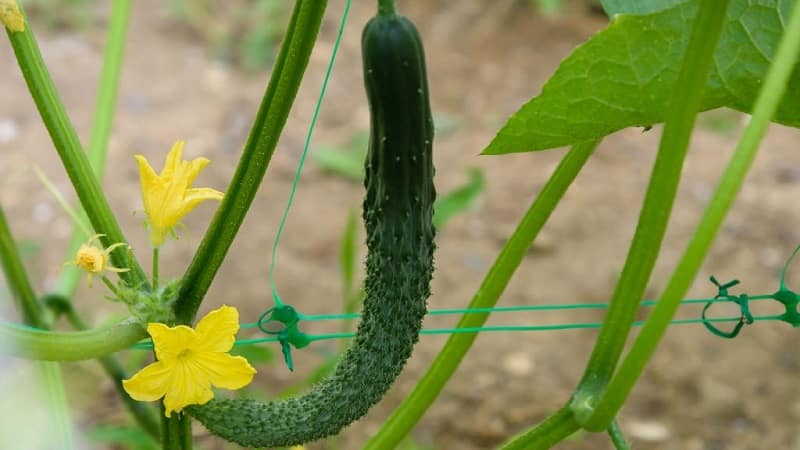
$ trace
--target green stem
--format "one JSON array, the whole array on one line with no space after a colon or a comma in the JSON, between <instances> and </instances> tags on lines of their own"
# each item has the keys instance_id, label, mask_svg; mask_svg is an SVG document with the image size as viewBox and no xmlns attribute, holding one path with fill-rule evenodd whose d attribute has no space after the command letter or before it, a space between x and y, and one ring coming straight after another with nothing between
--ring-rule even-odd
<instances>
[{"instance_id":1,"label":"green stem","mask_svg":"<svg viewBox=\"0 0 800 450\"><path fill-rule=\"evenodd\" d=\"M103 275L101 279L108 289L113 293L115 297L119 298L119 294L116 288L116 287L107 276Z\"/></svg>"},{"instance_id":2,"label":"green stem","mask_svg":"<svg viewBox=\"0 0 800 450\"><path fill-rule=\"evenodd\" d=\"M385 15L397 13L396 12L395 0L378 0L378 15Z\"/></svg>"},{"instance_id":3,"label":"green stem","mask_svg":"<svg viewBox=\"0 0 800 450\"><path fill-rule=\"evenodd\" d=\"M162 420L164 433L162 437L162 450L192 450L191 419L187 414L173 412L170 418L164 417L162 412L163 422Z\"/></svg>"},{"instance_id":4,"label":"green stem","mask_svg":"<svg viewBox=\"0 0 800 450\"><path fill-rule=\"evenodd\" d=\"M297 93L319 30L327 2L323 0L297 0L268 86L235 173L226 193L191 263L184 276L176 306L176 316L180 323L191 323L247 212L250 207L269 164Z\"/></svg>"},{"instance_id":5,"label":"green stem","mask_svg":"<svg viewBox=\"0 0 800 450\"><path fill-rule=\"evenodd\" d=\"M70 450L74 449L74 444L69 406L68 403L61 370L59 363L46 361L42 361L37 363L46 392L46 397L48 402L47 409L50 415L51 419L48 423L48 427L52 427L53 433L47 433L52 435L55 441L52 448L58 448L66 450Z\"/></svg>"},{"instance_id":6,"label":"green stem","mask_svg":"<svg viewBox=\"0 0 800 450\"><path fill-rule=\"evenodd\" d=\"M512 440L501 446L499 450L544 450L549 449L561 441L579 430L580 426L575 419L571 410L565 406L547 419L534 427L516 436Z\"/></svg>"},{"instance_id":7,"label":"green stem","mask_svg":"<svg viewBox=\"0 0 800 450\"><path fill-rule=\"evenodd\" d=\"M44 309L37 299L18 251L17 245L14 241L3 209L0 206L0 262L10 290L25 323L31 326L39 328L47 328L47 323L44 317Z\"/></svg>"},{"instance_id":8,"label":"green stem","mask_svg":"<svg viewBox=\"0 0 800 450\"><path fill-rule=\"evenodd\" d=\"M616 420L613 420L610 425L608 429L608 433L611 440L616 450L631 450L630 446L627 442Z\"/></svg>"},{"instance_id":9,"label":"green stem","mask_svg":"<svg viewBox=\"0 0 800 450\"><path fill-rule=\"evenodd\" d=\"M469 308L485 308L494 306L523 259L533 241L566 191L598 144L598 140L575 145L563 159L525 215L497 258L469 305ZM411 393L366 445L364 450L378 450L395 448L414 426L437 397L470 348L477 334L455 334L450 337L426 373ZM469 328L482 326L490 315L486 314L464 314L458 323L457 328Z\"/></svg>"},{"instance_id":10,"label":"green stem","mask_svg":"<svg viewBox=\"0 0 800 450\"><path fill-rule=\"evenodd\" d=\"M659 342L681 299L688 290L713 242L725 217L736 197L758 150L761 141L786 89L787 80L791 74L800 51L800 7L795 4L783 36L778 46L774 61L766 76L760 93L753 107L753 114L719 183L715 193L681 259L675 269L660 299L609 386L594 415L587 423L594 428L609 422L623 404Z\"/></svg>"},{"instance_id":11,"label":"green stem","mask_svg":"<svg viewBox=\"0 0 800 450\"><path fill-rule=\"evenodd\" d=\"M675 85L674 100L665 114L665 124L657 156L637 227L621 274L612 297L604 322L582 379L572 400L572 406L580 422L584 422L592 413L615 370L658 255L673 205L696 116L702 99L713 55L724 21L728 0L708 0L700 4L679 76ZM599 431L604 430L609 424L605 423Z\"/></svg>"},{"instance_id":12,"label":"green stem","mask_svg":"<svg viewBox=\"0 0 800 450\"><path fill-rule=\"evenodd\" d=\"M113 214L99 182L92 169L61 101L44 62L30 26L26 26L24 32L8 32L9 39L30 92L83 207L96 231L105 235L101 240L105 248L117 242L126 242L120 227ZM120 278L133 285L141 283L147 285L147 278L138 263L129 252L114 252L111 256L115 266L130 268L130 272L120 274Z\"/></svg>"},{"instance_id":13,"label":"green stem","mask_svg":"<svg viewBox=\"0 0 800 450\"><path fill-rule=\"evenodd\" d=\"M32 327L44 328L48 326L44 309L37 298L14 241L3 210L0 206L0 261L10 290L25 323ZM50 421L55 429L54 435L58 442L59 446L68 450L73 448L72 430L68 405L59 364L48 362L41 362L38 366L46 392L45 397L48 403L48 411L50 415ZM5 339L0 339L0 351L4 350L9 341Z\"/></svg>"},{"instance_id":14,"label":"green stem","mask_svg":"<svg viewBox=\"0 0 800 450\"><path fill-rule=\"evenodd\" d=\"M126 407L141 428L151 436L156 439L160 439L160 424L152 409L146 404L132 399L125 390L122 384L122 380L127 379L128 375L117 358L113 355L108 355L99 358L98 360L106 373L113 383L115 388ZM65 314L72 327L80 331L88 330L88 326L69 304Z\"/></svg>"},{"instance_id":15,"label":"green stem","mask_svg":"<svg viewBox=\"0 0 800 450\"><path fill-rule=\"evenodd\" d=\"M153 290L157 290L159 283L159 248L155 247L157 248L153 248L152 257L152 282Z\"/></svg>"},{"instance_id":16,"label":"green stem","mask_svg":"<svg viewBox=\"0 0 800 450\"><path fill-rule=\"evenodd\" d=\"M183 448L183 450L192 450L193 445L192 434L192 424L191 417L187 414L181 414L180 420L181 430L181 437Z\"/></svg>"},{"instance_id":17,"label":"green stem","mask_svg":"<svg viewBox=\"0 0 800 450\"><path fill-rule=\"evenodd\" d=\"M104 59L99 88L89 141L88 152L88 161L97 179L102 181L109 140L118 90L129 16L131 5L131 0L115 0L112 4L112 9L108 28ZM72 298L77 289L81 274L80 269L74 266L66 266L62 270L56 283L55 292L67 298ZM74 226L67 250L68 257L72 257L76 253L80 246L88 237L78 226Z\"/></svg>"},{"instance_id":18,"label":"green stem","mask_svg":"<svg viewBox=\"0 0 800 450\"><path fill-rule=\"evenodd\" d=\"M99 358L126 349L147 336L146 331L136 322L131 319L127 319L114 325L85 331L69 332L44 331L10 323L0 322L0 342L12 345L0 347L0 354L8 354L30 359L53 361L78 361Z\"/></svg>"}]
</instances>

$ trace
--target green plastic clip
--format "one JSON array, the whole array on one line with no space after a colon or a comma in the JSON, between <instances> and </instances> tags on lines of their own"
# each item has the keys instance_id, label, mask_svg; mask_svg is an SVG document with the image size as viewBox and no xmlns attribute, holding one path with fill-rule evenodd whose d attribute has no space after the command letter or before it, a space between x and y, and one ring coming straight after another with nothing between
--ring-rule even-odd
<instances>
[{"instance_id":1,"label":"green plastic clip","mask_svg":"<svg viewBox=\"0 0 800 450\"><path fill-rule=\"evenodd\" d=\"M722 338L731 339L737 336L745 324L752 324L754 320L749 308L749 297L746 293L736 296L729 293L728 289L739 284L741 282L735 279L726 283L722 284L712 275L709 280L718 287L718 292L713 300L706 303L702 311L702 317L704 326L713 334ZM735 303L740 307L741 315L739 320L735 326L731 331L725 331L718 328L707 319L706 314L708 310L713 304L722 301L730 301Z\"/></svg>"},{"instance_id":2,"label":"green plastic clip","mask_svg":"<svg viewBox=\"0 0 800 450\"><path fill-rule=\"evenodd\" d=\"M276 336L281 346L282 353L286 364L290 371L293 371L294 366L291 351L292 346L298 349L306 347L311 341L307 335L298 329L298 325L301 319L300 315L295 308L289 305L281 305L270 309L264 312L259 318L257 324L259 329L266 334ZM271 323L275 323L282 324L277 328L273 328L267 325Z\"/></svg>"}]
</instances>

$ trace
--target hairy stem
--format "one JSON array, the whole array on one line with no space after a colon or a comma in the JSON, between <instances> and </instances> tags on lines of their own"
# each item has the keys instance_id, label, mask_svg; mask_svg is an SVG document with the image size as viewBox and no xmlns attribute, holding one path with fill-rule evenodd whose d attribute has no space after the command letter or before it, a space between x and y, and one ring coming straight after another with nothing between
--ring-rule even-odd
<instances>
[{"instance_id":1,"label":"hairy stem","mask_svg":"<svg viewBox=\"0 0 800 450\"><path fill-rule=\"evenodd\" d=\"M176 307L176 317L180 323L191 323L250 207L269 164L300 85L319 31L327 2L323 0L297 0L269 83L237 168L225 195L190 265L184 275Z\"/></svg>"},{"instance_id":2,"label":"hairy stem","mask_svg":"<svg viewBox=\"0 0 800 450\"><path fill-rule=\"evenodd\" d=\"M101 239L105 248L117 242L127 242L103 192L102 188L89 163L73 126L59 97L41 54L30 26L26 26L23 32L7 32L24 79L65 168L68 176L96 232L105 234ZM131 271L119 274L121 278L132 285L142 284L148 286L149 284L143 271L131 253L121 251L112 253L111 257L116 267L130 268Z\"/></svg>"},{"instance_id":3,"label":"hairy stem","mask_svg":"<svg viewBox=\"0 0 800 450\"><path fill-rule=\"evenodd\" d=\"M107 35L104 59L99 88L89 141L88 156L89 163L98 180L102 180L104 171L109 139L118 90L129 14L131 6L131 0L114 0ZM81 275L81 270L73 266L65 266L62 270L56 283L55 292L66 298L71 298L76 292ZM74 225L67 252L68 257L72 257L77 251L81 244L88 238L78 225Z\"/></svg>"}]
</instances>

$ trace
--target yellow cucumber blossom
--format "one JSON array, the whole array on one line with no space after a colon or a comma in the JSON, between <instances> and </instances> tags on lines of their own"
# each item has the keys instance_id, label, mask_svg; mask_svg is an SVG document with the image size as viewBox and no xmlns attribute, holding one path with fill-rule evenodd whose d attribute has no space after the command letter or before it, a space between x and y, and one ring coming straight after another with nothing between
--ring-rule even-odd
<instances>
[{"instance_id":1,"label":"yellow cucumber blossom","mask_svg":"<svg viewBox=\"0 0 800 450\"><path fill-rule=\"evenodd\" d=\"M115 249L121 247L127 247L126 243L116 243L104 249L99 244L99 239L104 234L97 234L91 238L78 249L74 261L70 263L73 264L87 272L87 282L90 288L92 285L92 279L93 275L102 275L105 271L116 272L126 272L131 269L125 268L119 268L115 267L110 264L110 253Z\"/></svg>"},{"instance_id":2,"label":"yellow cucumber blossom","mask_svg":"<svg viewBox=\"0 0 800 450\"><path fill-rule=\"evenodd\" d=\"M207 200L219 200L223 199L223 193L211 188L190 188L191 184L202 170L210 161L205 158L197 158L191 161L181 160L184 141L178 141L174 145L167 156L164 168L160 174L156 173L144 156L135 154L139 169L144 207L149 220L151 244L157 248L164 243L167 233L174 233L173 229L183 217L200 203Z\"/></svg>"},{"instance_id":3,"label":"yellow cucumber blossom","mask_svg":"<svg viewBox=\"0 0 800 450\"><path fill-rule=\"evenodd\" d=\"M141 401L156 401L164 396L165 415L170 418L172 411L179 412L188 405L202 405L211 400L214 396L211 386L228 389L240 389L251 382L256 371L243 356L229 356L239 326L239 316L236 308L224 305L218 309L211 312L199 321L195 329L183 325L169 327L161 323L150 323L146 329L152 338L157 361L145 367L131 378L123 381L124 388L132 398Z\"/></svg>"},{"instance_id":4,"label":"yellow cucumber blossom","mask_svg":"<svg viewBox=\"0 0 800 450\"><path fill-rule=\"evenodd\" d=\"M0 23L4 24L11 32L22 32L25 28L25 20L20 10L16 0L0 0Z\"/></svg>"}]
</instances>

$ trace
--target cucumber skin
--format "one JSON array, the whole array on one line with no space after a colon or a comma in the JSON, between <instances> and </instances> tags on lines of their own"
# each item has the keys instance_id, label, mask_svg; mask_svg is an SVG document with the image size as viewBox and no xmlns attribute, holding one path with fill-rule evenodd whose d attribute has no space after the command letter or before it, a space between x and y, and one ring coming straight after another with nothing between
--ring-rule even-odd
<instances>
[{"instance_id":1,"label":"cucumber skin","mask_svg":"<svg viewBox=\"0 0 800 450\"><path fill-rule=\"evenodd\" d=\"M403 368L418 338L426 308L432 274L435 231L432 222L435 194L432 157L433 125L430 110L423 48L417 30L409 20L395 13L372 18L363 31L362 42L365 84L371 112L371 138L366 163L364 214L368 250L363 315L354 341L330 376L300 397L266 403L249 400L214 399L206 405L187 408L187 412L207 427L213 433L243 446L268 447L297 445L336 434L362 416L383 397Z\"/></svg>"}]
</instances>

